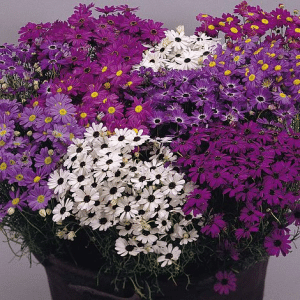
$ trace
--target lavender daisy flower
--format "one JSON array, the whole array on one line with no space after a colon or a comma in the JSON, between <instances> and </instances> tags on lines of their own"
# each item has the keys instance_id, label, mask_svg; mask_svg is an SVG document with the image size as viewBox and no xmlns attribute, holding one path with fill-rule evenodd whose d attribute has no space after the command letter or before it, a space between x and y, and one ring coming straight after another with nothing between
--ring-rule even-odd
<instances>
[{"instance_id":1,"label":"lavender daisy flower","mask_svg":"<svg viewBox=\"0 0 300 300\"><path fill-rule=\"evenodd\" d=\"M43 186L39 187L35 187L35 189L33 190L29 190L27 199L28 205L33 211L39 210L46 207L51 199L52 195L52 191L46 186Z\"/></svg>"},{"instance_id":2,"label":"lavender daisy flower","mask_svg":"<svg viewBox=\"0 0 300 300\"><path fill-rule=\"evenodd\" d=\"M237 280L233 272L220 271L214 276L216 277L218 281L214 286L214 290L220 294L221 295L228 295L230 291L235 291L236 289L236 280Z\"/></svg>"}]
</instances>

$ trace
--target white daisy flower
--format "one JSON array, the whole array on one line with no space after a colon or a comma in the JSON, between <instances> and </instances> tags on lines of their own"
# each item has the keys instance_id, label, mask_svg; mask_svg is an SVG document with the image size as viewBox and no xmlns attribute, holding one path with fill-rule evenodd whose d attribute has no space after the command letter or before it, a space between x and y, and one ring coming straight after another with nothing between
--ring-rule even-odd
<instances>
[{"instance_id":1,"label":"white daisy flower","mask_svg":"<svg viewBox=\"0 0 300 300\"><path fill-rule=\"evenodd\" d=\"M113 216L105 213L104 211L97 213L97 218L93 219L89 224L93 229L94 230L98 229L100 231L105 231L109 228L113 226L114 224Z\"/></svg>"},{"instance_id":2,"label":"white daisy flower","mask_svg":"<svg viewBox=\"0 0 300 300\"><path fill-rule=\"evenodd\" d=\"M98 191L90 186L86 185L83 189L76 189L78 190L74 191L73 198L74 196L74 201L78 203L78 204L77 208L81 210L84 209L88 211L92 208L95 203L96 200L99 200L99 195Z\"/></svg>"},{"instance_id":3,"label":"white daisy flower","mask_svg":"<svg viewBox=\"0 0 300 300\"><path fill-rule=\"evenodd\" d=\"M91 170L93 165L93 158L92 156L85 153L77 156L79 158L71 165L73 173L79 173L87 175Z\"/></svg>"},{"instance_id":4,"label":"white daisy flower","mask_svg":"<svg viewBox=\"0 0 300 300\"><path fill-rule=\"evenodd\" d=\"M118 152L113 152L109 153L99 159L96 164L97 168L95 168L96 171L100 169L100 170L104 171L108 171L109 170L114 172L118 170L118 169L121 165L122 161L122 157L120 156Z\"/></svg>"},{"instance_id":5,"label":"white daisy flower","mask_svg":"<svg viewBox=\"0 0 300 300\"><path fill-rule=\"evenodd\" d=\"M94 123L92 123L92 125L86 129L86 131L84 134L86 141L90 142L88 143L92 143L96 140L103 138L106 134L107 129L104 125L103 127L103 123L98 124Z\"/></svg>"},{"instance_id":6,"label":"white daisy flower","mask_svg":"<svg viewBox=\"0 0 300 300\"><path fill-rule=\"evenodd\" d=\"M158 262L161 263L161 267L165 267L166 265L170 265L179 258L181 251L177 246L173 248L173 246L172 244L168 244L168 246L164 248L161 249L161 253L164 255L159 256L157 259Z\"/></svg>"},{"instance_id":7,"label":"white daisy flower","mask_svg":"<svg viewBox=\"0 0 300 300\"><path fill-rule=\"evenodd\" d=\"M134 229L133 223L129 221L120 221L119 225L116 226L116 227L119 231L119 235L121 236L125 236L131 234L132 234L132 233Z\"/></svg>"},{"instance_id":8,"label":"white daisy flower","mask_svg":"<svg viewBox=\"0 0 300 300\"><path fill-rule=\"evenodd\" d=\"M139 205L134 199L135 198L131 196L129 197L124 197L119 201L118 202L118 206L115 211L115 215L118 216L119 216L121 222L126 221L130 221L136 217L138 213L138 209Z\"/></svg>"},{"instance_id":9,"label":"white daisy flower","mask_svg":"<svg viewBox=\"0 0 300 300\"><path fill-rule=\"evenodd\" d=\"M53 221L57 223L62 221L71 214L70 211L71 211L73 207L73 203L71 199L66 199L66 201L62 201L55 206L52 212L53 214L53 218L52 216Z\"/></svg>"},{"instance_id":10,"label":"white daisy flower","mask_svg":"<svg viewBox=\"0 0 300 300\"><path fill-rule=\"evenodd\" d=\"M59 195L63 194L68 190L70 186L68 183L68 181L70 174L69 172L62 169L58 170L56 170L52 173L51 173L49 178L48 181L48 185L49 189L52 189L54 194L59 194Z\"/></svg>"},{"instance_id":11,"label":"white daisy flower","mask_svg":"<svg viewBox=\"0 0 300 300\"><path fill-rule=\"evenodd\" d=\"M131 145L132 142L135 134L133 130L127 128L123 129L120 129L116 128L115 130L115 134L109 138L109 146L116 148L126 148L121 150L123 151L121 152L126 152L128 148L128 151L132 150L133 148Z\"/></svg>"},{"instance_id":12,"label":"white daisy flower","mask_svg":"<svg viewBox=\"0 0 300 300\"><path fill-rule=\"evenodd\" d=\"M132 240L130 240L128 241L121 237L117 239L115 245L115 249L116 249L118 254L122 256L130 255L135 256L139 254L139 251L136 244L136 241Z\"/></svg>"},{"instance_id":13,"label":"white daisy flower","mask_svg":"<svg viewBox=\"0 0 300 300\"><path fill-rule=\"evenodd\" d=\"M170 30L165 32L166 36L167 39L172 42L172 46L175 51L178 50L182 49L185 50L188 46L190 42L190 41L189 37L184 35L184 32L180 32L180 33L173 30Z\"/></svg>"},{"instance_id":14,"label":"white daisy flower","mask_svg":"<svg viewBox=\"0 0 300 300\"><path fill-rule=\"evenodd\" d=\"M183 188L185 181L182 176L181 174L177 173L173 174L169 174L166 179L163 183L164 185L161 189L161 190L165 195L170 194L176 196L180 193Z\"/></svg>"},{"instance_id":15,"label":"white daisy flower","mask_svg":"<svg viewBox=\"0 0 300 300\"><path fill-rule=\"evenodd\" d=\"M158 52L151 52L148 50L143 54L143 58L140 64L139 63L139 67L142 67L151 68L156 72L163 66L164 60L161 56L160 58L160 53Z\"/></svg>"},{"instance_id":16,"label":"white daisy flower","mask_svg":"<svg viewBox=\"0 0 300 300\"><path fill-rule=\"evenodd\" d=\"M199 236L196 230L194 229L190 230L192 231L183 231L182 233L181 242L180 240L180 245L186 244L190 242L196 241L197 240Z\"/></svg>"},{"instance_id":17,"label":"white daisy flower","mask_svg":"<svg viewBox=\"0 0 300 300\"><path fill-rule=\"evenodd\" d=\"M198 51L194 51L190 49L184 50L180 58L175 58L175 61L179 64L178 69L183 70L190 70L197 69L199 66L199 59L201 55L202 54Z\"/></svg>"},{"instance_id":18,"label":"white daisy flower","mask_svg":"<svg viewBox=\"0 0 300 300\"><path fill-rule=\"evenodd\" d=\"M144 188L141 194L141 199L137 202L142 205L143 205L143 209L145 210L149 209L150 211L154 211L158 206L164 202L164 194L160 191L162 190L158 189L154 191L152 186L146 188Z\"/></svg>"},{"instance_id":19,"label":"white daisy flower","mask_svg":"<svg viewBox=\"0 0 300 300\"><path fill-rule=\"evenodd\" d=\"M82 186L88 185L89 186L94 182L92 177L91 174L86 175L79 173L70 173L68 179L68 184L69 184L71 188L70 189L71 192L74 192Z\"/></svg>"}]
</instances>

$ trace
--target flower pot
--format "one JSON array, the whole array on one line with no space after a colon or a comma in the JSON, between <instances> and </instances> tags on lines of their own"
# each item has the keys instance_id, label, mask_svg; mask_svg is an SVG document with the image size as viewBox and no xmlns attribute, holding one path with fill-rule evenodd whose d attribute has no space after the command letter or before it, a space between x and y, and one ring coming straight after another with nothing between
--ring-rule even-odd
<instances>
[{"instance_id":1,"label":"flower pot","mask_svg":"<svg viewBox=\"0 0 300 300\"><path fill-rule=\"evenodd\" d=\"M112 277L100 275L98 286L96 283L96 273L83 269L60 260L51 255L47 260L43 261L43 265L46 271L50 288L51 295L53 300L127 300L142 300L139 296L132 291L121 291L115 292L111 283ZM232 292L228 295L220 295L213 291L213 278L209 278L205 280L198 280L195 276L191 277L191 284L186 288L186 279L181 281L179 279L176 286L172 281L160 281L160 285L163 295L159 294L154 297L155 300L246 300L263 300L264 285L268 260L266 260L255 264L250 268L242 272L237 275L237 288L235 292Z\"/></svg>"}]
</instances>

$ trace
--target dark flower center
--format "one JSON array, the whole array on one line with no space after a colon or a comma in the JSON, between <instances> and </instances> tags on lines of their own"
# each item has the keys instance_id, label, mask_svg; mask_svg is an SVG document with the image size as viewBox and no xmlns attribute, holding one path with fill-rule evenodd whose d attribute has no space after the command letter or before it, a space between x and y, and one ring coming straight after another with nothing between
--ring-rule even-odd
<instances>
[{"instance_id":1,"label":"dark flower center","mask_svg":"<svg viewBox=\"0 0 300 300\"><path fill-rule=\"evenodd\" d=\"M227 285L228 283L228 279L225 279L225 278L221 280L221 284L223 285Z\"/></svg>"},{"instance_id":2,"label":"dark flower center","mask_svg":"<svg viewBox=\"0 0 300 300\"><path fill-rule=\"evenodd\" d=\"M134 250L134 246L132 245L128 245L125 247L126 251L130 252L130 251Z\"/></svg>"},{"instance_id":3,"label":"dark flower center","mask_svg":"<svg viewBox=\"0 0 300 300\"><path fill-rule=\"evenodd\" d=\"M112 195L117 193L117 188L116 187L112 187L110 190L110 194L112 194Z\"/></svg>"},{"instance_id":4,"label":"dark flower center","mask_svg":"<svg viewBox=\"0 0 300 300\"><path fill-rule=\"evenodd\" d=\"M150 31L152 35L156 35L157 34L157 30L155 29L153 29Z\"/></svg>"},{"instance_id":5,"label":"dark flower center","mask_svg":"<svg viewBox=\"0 0 300 300\"><path fill-rule=\"evenodd\" d=\"M176 183L175 182L171 182L170 184L169 182L169 187L170 189L174 189L176 187Z\"/></svg>"},{"instance_id":6,"label":"dark flower center","mask_svg":"<svg viewBox=\"0 0 300 300\"><path fill-rule=\"evenodd\" d=\"M93 133L93 137L96 138L100 136L100 133L97 131L96 131Z\"/></svg>"},{"instance_id":7,"label":"dark flower center","mask_svg":"<svg viewBox=\"0 0 300 300\"><path fill-rule=\"evenodd\" d=\"M79 181L77 182L82 182L85 178L85 176L84 175L80 175L81 176L78 176L77 180Z\"/></svg>"},{"instance_id":8,"label":"dark flower center","mask_svg":"<svg viewBox=\"0 0 300 300\"><path fill-rule=\"evenodd\" d=\"M188 63L192 60L190 58L186 58L184 61L186 63Z\"/></svg>"},{"instance_id":9,"label":"dark flower center","mask_svg":"<svg viewBox=\"0 0 300 300\"><path fill-rule=\"evenodd\" d=\"M177 37L175 39L176 42L181 42L181 38Z\"/></svg>"},{"instance_id":10,"label":"dark flower center","mask_svg":"<svg viewBox=\"0 0 300 300\"><path fill-rule=\"evenodd\" d=\"M124 208L125 213L126 212L129 212L131 209L132 208L128 205L127 204Z\"/></svg>"},{"instance_id":11,"label":"dark flower center","mask_svg":"<svg viewBox=\"0 0 300 300\"><path fill-rule=\"evenodd\" d=\"M118 141L122 141L126 138L123 136L119 136L118 139Z\"/></svg>"},{"instance_id":12,"label":"dark flower center","mask_svg":"<svg viewBox=\"0 0 300 300\"><path fill-rule=\"evenodd\" d=\"M57 181L58 185L59 185L63 184L64 180L63 178L59 178Z\"/></svg>"},{"instance_id":13,"label":"dark flower center","mask_svg":"<svg viewBox=\"0 0 300 300\"><path fill-rule=\"evenodd\" d=\"M103 225L107 223L107 218L104 217L100 219L99 222L99 223Z\"/></svg>"},{"instance_id":14,"label":"dark flower center","mask_svg":"<svg viewBox=\"0 0 300 300\"><path fill-rule=\"evenodd\" d=\"M280 247L282 243L280 240L275 240L274 243L275 248L276 247Z\"/></svg>"},{"instance_id":15,"label":"dark flower center","mask_svg":"<svg viewBox=\"0 0 300 300\"><path fill-rule=\"evenodd\" d=\"M90 195L86 195L83 200L84 200L85 204L86 203L90 202L91 198L91 196Z\"/></svg>"},{"instance_id":16,"label":"dark flower center","mask_svg":"<svg viewBox=\"0 0 300 300\"><path fill-rule=\"evenodd\" d=\"M60 210L60 214L64 214L66 212L66 208L64 207L63 206Z\"/></svg>"},{"instance_id":17,"label":"dark flower center","mask_svg":"<svg viewBox=\"0 0 300 300\"><path fill-rule=\"evenodd\" d=\"M165 258L166 256L166 259L172 259L173 258L173 254L171 253L167 253L169 254L166 254Z\"/></svg>"}]
</instances>

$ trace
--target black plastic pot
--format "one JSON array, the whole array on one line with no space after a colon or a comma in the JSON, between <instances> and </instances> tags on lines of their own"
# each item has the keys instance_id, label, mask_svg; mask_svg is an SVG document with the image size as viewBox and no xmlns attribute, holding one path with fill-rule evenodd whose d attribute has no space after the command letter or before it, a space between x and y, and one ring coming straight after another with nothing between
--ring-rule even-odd
<instances>
[{"instance_id":1,"label":"black plastic pot","mask_svg":"<svg viewBox=\"0 0 300 300\"><path fill-rule=\"evenodd\" d=\"M112 278L109 276L100 276L99 285L96 284L96 273L83 269L60 260L51 255L47 260L43 261L43 265L46 271L53 300L142 300L139 296L132 291L120 291L116 293L113 289L111 284ZM242 272L237 275L237 290L227 295L218 295L213 290L213 279L209 278L206 280L198 280L194 275L191 279L191 284L186 288L186 282L181 284L180 280L175 284L171 281L164 281L160 282L160 286L163 293L154 297L155 300L263 300L264 286L268 260L266 260L255 264L250 268Z\"/></svg>"}]
</instances>

